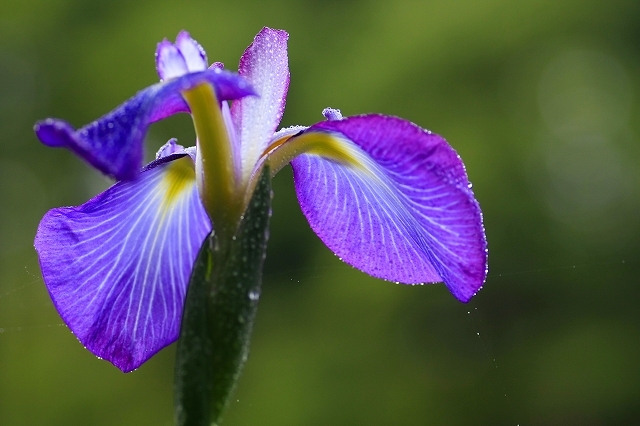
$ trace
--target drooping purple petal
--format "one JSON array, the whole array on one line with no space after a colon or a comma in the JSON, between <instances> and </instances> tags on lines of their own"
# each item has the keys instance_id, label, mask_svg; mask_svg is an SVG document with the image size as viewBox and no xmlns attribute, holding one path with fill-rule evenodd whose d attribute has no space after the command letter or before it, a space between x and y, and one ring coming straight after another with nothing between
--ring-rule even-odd
<instances>
[{"instance_id":1,"label":"drooping purple petal","mask_svg":"<svg viewBox=\"0 0 640 426\"><path fill-rule=\"evenodd\" d=\"M186 61L179 49L171 42L166 39L159 43L158 43L155 56L156 58L156 69L161 81L167 80L181 76L188 73L189 69Z\"/></svg>"},{"instance_id":2,"label":"drooping purple petal","mask_svg":"<svg viewBox=\"0 0 640 426\"><path fill-rule=\"evenodd\" d=\"M193 163L189 156L183 153L169 155L151 163L135 180L120 182L81 206L52 209L45 215L39 226L35 241L44 280L53 301L63 319L80 341L94 354L110 361L125 372L133 370L159 350L174 341L178 336L186 288L199 247L211 228L210 221L201 204L196 187Z\"/></svg>"},{"instance_id":3,"label":"drooping purple petal","mask_svg":"<svg viewBox=\"0 0 640 426\"><path fill-rule=\"evenodd\" d=\"M203 83L213 84L218 101L237 99L254 93L250 85L241 77L236 74L216 69L196 73L192 73L151 86L141 91L114 110L97 120L77 130L65 121L56 119L48 119L38 122L34 129L39 139L46 145L54 147L66 147L102 172L119 180L129 180L135 178L141 168L143 156L142 144L148 128L151 123L180 112L190 112L180 92Z\"/></svg>"},{"instance_id":4,"label":"drooping purple petal","mask_svg":"<svg viewBox=\"0 0 640 426\"><path fill-rule=\"evenodd\" d=\"M347 263L373 276L393 281L411 284L443 281L459 300L467 302L484 283L487 270L487 252L480 208L472 193L462 161L444 139L402 119L378 115L367 115L317 123L305 132L328 133L353 153L359 165L348 165L311 154L304 154L292 161L296 190L301 207L312 228L329 248Z\"/></svg>"},{"instance_id":5,"label":"drooping purple petal","mask_svg":"<svg viewBox=\"0 0 640 426\"><path fill-rule=\"evenodd\" d=\"M186 62L189 71L191 72L204 71L208 66L206 54L203 48L193 39L192 39L187 31L182 30L177 36L175 45L180 51Z\"/></svg>"},{"instance_id":6,"label":"drooping purple petal","mask_svg":"<svg viewBox=\"0 0 640 426\"><path fill-rule=\"evenodd\" d=\"M240 61L239 68L239 74L247 79L257 93L259 97L244 98L233 103L231 107L231 112L237 133L241 144L242 160L242 172L245 179L249 177L256 163L267 146L283 115L289 83L289 75L287 49L288 34L284 31L264 27L256 36L253 42L245 51Z\"/></svg>"}]
</instances>

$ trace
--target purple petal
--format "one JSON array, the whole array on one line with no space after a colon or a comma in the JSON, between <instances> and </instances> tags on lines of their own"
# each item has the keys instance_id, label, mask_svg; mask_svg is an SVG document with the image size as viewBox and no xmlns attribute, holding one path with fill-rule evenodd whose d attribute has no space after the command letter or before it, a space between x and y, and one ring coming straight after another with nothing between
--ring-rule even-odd
<instances>
[{"instance_id":1,"label":"purple petal","mask_svg":"<svg viewBox=\"0 0 640 426\"><path fill-rule=\"evenodd\" d=\"M373 276L393 281L411 284L443 281L459 300L467 302L485 282L487 268L487 252L480 208L472 193L462 161L444 139L402 119L378 115L367 115L317 123L306 132L328 133L356 155L360 166L351 166L311 154L304 154L292 161L296 190L301 207L311 226L327 246L347 263Z\"/></svg>"},{"instance_id":2,"label":"purple petal","mask_svg":"<svg viewBox=\"0 0 640 426\"><path fill-rule=\"evenodd\" d=\"M167 80L187 74L189 71L186 61L179 49L172 43L165 39L162 42L158 43L155 56L156 58L156 69L161 81Z\"/></svg>"},{"instance_id":3,"label":"purple petal","mask_svg":"<svg viewBox=\"0 0 640 426\"><path fill-rule=\"evenodd\" d=\"M156 160L158 160L173 154L183 153L185 150L183 146L178 144L176 138L172 138L160 148L156 154Z\"/></svg>"},{"instance_id":4,"label":"purple petal","mask_svg":"<svg viewBox=\"0 0 640 426\"><path fill-rule=\"evenodd\" d=\"M114 110L97 120L77 130L63 120L49 119L37 123L34 129L39 139L46 145L54 147L66 147L88 162L102 172L119 180L129 180L135 178L141 168L143 155L142 144L148 128L151 123L180 112L190 112L180 92L205 82L213 85L219 101L235 99L255 93L243 78L233 73L215 69L185 75L181 77L151 86L141 91Z\"/></svg>"},{"instance_id":5,"label":"purple petal","mask_svg":"<svg viewBox=\"0 0 640 426\"><path fill-rule=\"evenodd\" d=\"M323 116L328 120L341 120L343 117L340 110L331 108L327 107L329 108L325 108L322 112Z\"/></svg>"},{"instance_id":6,"label":"purple petal","mask_svg":"<svg viewBox=\"0 0 640 426\"><path fill-rule=\"evenodd\" d=\"M189 72L203 71L208 68L208 64L205 51L195 40L190 37L189 33L183 30L178 34L175 44L184 58Z\"/></svg>"},{"instance_id":7,"label":"purple petal","mask_svg":"<svg viewBox=\"0 0 640 426\"><path fill-rule=\"evenodd\" d=\"M243 177L248 178L261 155L266 148L282 117L285 105L289 82L289 75L287 51L288 34L284 31L264 27L256 36L253 42L245 51L240 61L239 74L247 79L257 93L258 97L245 98L232 103L231 112L239 138L241 144Z\"/></svg>"},{"instance_id":8,"label":"purple petal","mask_svg":"<svg viewBox=\"0 0 640 426\"><path fill-rule=\"evenodd\" d=\"M81 206L60 208L49 211L41 221L35 240L43 277L53 301L61 316L83 345L96 355L108 360L125 372L135 369L160 349L176 340L179 330L185 293L193 263L202 242L211 229L210 222L201 204L195 184L195 174L192 160L184 154L173 154L151 163L134 181L120 182Z\"/></svg>"}]
</instances>

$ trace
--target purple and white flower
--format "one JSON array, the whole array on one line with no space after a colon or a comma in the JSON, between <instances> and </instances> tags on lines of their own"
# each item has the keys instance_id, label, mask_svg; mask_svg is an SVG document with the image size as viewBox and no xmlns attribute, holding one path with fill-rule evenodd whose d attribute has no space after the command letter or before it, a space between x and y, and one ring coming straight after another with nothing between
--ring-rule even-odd
<instances>
[{"instance_id":1,"label":"purple and white flower","mask_svg":"<svg viewBox=\"0 0 640 426\"><path fill-rule=\"evenodd\" d=\"M35 240L45 284L60 315L86 348L125 371L130 371L177 338L189 276L200 245L212 229L223 238L230 236L242 217L263 166L268 163L272 174L291 163L300 207L315 232L330 249L345 262L373 276L407 284L443 282L456 298L466 303L484 283L487 271L487 250L480 208L474 197L461 159L443 138L400 118L374 114L342 118L338 110L325 109L326 120L308 127L297 126L276 131L283 114L289 82L286 31L263 28L243 54L237 74L223 70L222 63L209 66L203 49L183 30L174 44L166 40L158 44L156 63L161 82L144 89L110 113L77 130L63 120L47 119L34 126L37 135L44 145L67 148L118 182L81 206L52 209L42 218ZM198 138L195 147L186 149L171 140L159 151L156 160L142 168L143 141L149 124L180 112L192 113Z\"/></svg>"}]
</instances>

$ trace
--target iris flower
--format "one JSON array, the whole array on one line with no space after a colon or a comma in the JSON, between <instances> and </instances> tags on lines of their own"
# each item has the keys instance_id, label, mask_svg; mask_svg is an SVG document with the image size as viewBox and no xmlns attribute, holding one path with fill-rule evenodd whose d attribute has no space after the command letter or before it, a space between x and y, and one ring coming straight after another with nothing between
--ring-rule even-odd
<instances>
[{"instance_id":1,"label":"iris flower","mask_svg":"<svg viewBox=\"0 0 640 426\"><path fill-rule=\"evenodd\" d=\"M37 136L46 146L66 148L118 182L81 206L51 209L42 219L35 240L44 282L61 317L86 348L126 372L134 369L178 337L186 290L198 249L212 229L221 238L231 238L241 219L264 165L268 163L272 175L289 163L293 169L295 188L300 206L312 229L341 260L377 278L407 284L443 282L456 298L466 303L484 283L487 270L487 252L481 213L460 157L443 138L400 118L374 114L342 118L338 110L325 109L325 120L309 127L296 126L276 131L283 114L289 81L286 31L263 28L240 59L238 74L226 71L219 62L209 66L203 49L183 30L174 43L165 40L158 44L155 59L160 82L143 90L106 115L77 130L65 121L47 118L34 126ZM156 160L142 167L144 138L150 124L177 113L191 113L196 130L196 147L184 148L171 140L159 150Z\"/></svg>"}]
</instances>

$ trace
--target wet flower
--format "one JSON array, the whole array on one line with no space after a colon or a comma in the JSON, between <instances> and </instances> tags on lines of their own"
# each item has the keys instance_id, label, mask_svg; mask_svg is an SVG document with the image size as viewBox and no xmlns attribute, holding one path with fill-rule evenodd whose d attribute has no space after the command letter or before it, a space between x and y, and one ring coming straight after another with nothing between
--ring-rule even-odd
<instances>
[{"instance_id":1,"label":"wet flower","mask_svg":"<svg viewBox=\"0 0 640 426\"><path fill-rule=\"evenodd\" d=\"M212 229L220 239L232 238L247 206L264 165L268 163L272 174L291 163L299 204L313 230L331 250L345 262L373 276L406 284L443 282L459 300L467 302L484 283L487 268L486 245L480 208L472 193L462 160L443 138L400 118L374 114L343 118L337 109L323 110L326 120L308 127L296 126L276 131L283 114L289 82L286 31L264 28L243 54L237 74L223 70L222 63L209 66L203 49L183 31L174 43L165 40L158 45L156 63L161 82L143 90L111 112L77 131L63 120L46 119L35 126L37 137L48 146L67 148L118 182L82 206L52 209L42 218L35 241L44 280L56 307L69 328L90 351L128 372L177 339L189 276L200 245ZM197 136L196 147L184 148L171 140L159 150L156 160L142 168L142 144L149 124L181 111L192 114Z\"/></svg>"}]
</instances>

